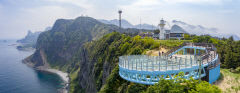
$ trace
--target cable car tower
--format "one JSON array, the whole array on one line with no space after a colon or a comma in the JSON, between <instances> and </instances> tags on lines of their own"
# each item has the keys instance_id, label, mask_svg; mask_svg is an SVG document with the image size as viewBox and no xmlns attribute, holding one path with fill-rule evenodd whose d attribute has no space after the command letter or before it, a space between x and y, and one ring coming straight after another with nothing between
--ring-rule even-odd
<instances>
[{"instance_id":1,"label":"cable car tower","mask_svg":"<svg viewBox=\"0 0 240 93\"><path fill-rule=\"evenodd\" d=\"M119 30L121 33L121 18L122 10L120 10L118 11L119 15Z\"/></svg>"}]
</instances>

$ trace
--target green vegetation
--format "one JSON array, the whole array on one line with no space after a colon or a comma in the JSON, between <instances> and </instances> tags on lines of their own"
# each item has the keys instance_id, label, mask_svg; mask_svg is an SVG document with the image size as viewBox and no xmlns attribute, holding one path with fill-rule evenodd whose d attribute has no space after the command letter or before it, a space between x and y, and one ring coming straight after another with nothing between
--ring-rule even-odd
<instances>
[{"instance_id":1,"label":"green vegetation","mask_svg":"<svg viewBox=\"0 0 240 93\"><path fill-rule=\"evenodd\" d=\"M156 30L154 30L154 34L159 34L160 32L160 30L158 29Z\"/></svg>"},{"instance_id":2,"label":"green vegetation","mask_svg":"<svg viewBox=\"0 0 240 93\"><path fill-rule=\"evenodd\" d=\"M79 83L75 81L77 81L77 76L80 69L79 67L77 70L71 73L70 74L71 79L70 83L71 81L70 85L71 83L70 88L70 93L74 92L74 90L78 90L74 88L77 88L78 84Z\"/></svg>"},{"instance_id":3,"label":"green vegetation","mask_svg":"<svg viewBox=\"0 0 240 93\"><path fill-rule=\"evenodd\" d=\"M192 39L190 35L188 34L184 34L184 40L191 40Z\"/></svg>"},{"instance_id":4,"label":"green vegetation","mask_svg":"<svg viewBox=\"0 0 240 93\"><path fill-rule=\"evenodd\" d=\"M188 80L180 78L179 78L175 80L168 80L162 79L156 84L152 86L148 87L149 88L145 91L141 93L221 93L221 90L217 87L214 85L212 85L205 81L202 81L200 84L198 80L196 80L192 79Z\"/></svg>"},{"instance_id":5,"label":"green vegetation","mask_svg":"<svg viewBox=\"0 0 240 93\"><path fill-rule=\"evenodd\" d=\"M160 45L156 46L156 43L164 42L162 39L162 41L154 40L151 38L146 37L146 38L141 39L141 37L139 36L131 37L127 35L115 32L109 34L105 36L99 40L87 43L85 46L89 52L89 62L94 62L90 60L98 60L94 65L94 74L95 78L94 79L96 83L97 88L100 93L134 93L139 92L150 93L155 92L151 90L160 86L158 85L150 86L133 83L127 81L122 79L118 74L119 70L117 63L118 63L118 57L122 55L138 54L142 54L145 50L152 49L159 46ZM165 84L170 86L167 87L171 87L175 86L180 88L174 88L176 91L177 89L179 93L186 92L200 92L204 91L209 92L216 93L220 92L220 90L214 86L212 86L206 82L203 82L199 85L197 80L181 80L184 82L174 83L174 81L162 80L161 79L160 84ZM104 73L104 64L111 64L111 65L113 69L112 71L106 80L106 82L102 82ZM171 43L163 43L162 45L170 47L173 47ZM180 42L176 44L180 44L184 42L182 41L174 41L168 40L171 42ZM183 83L187 83L187 85L180 85ZM193 90L186 91L187 88L191 89ZM167 39L165 42L168 42Z\"/></svg>"},{"instance_id":6,"label":"green vegetation","mask_svg":"<svg viewBox=\"0 0 240 93\"><path fill-rule=\"evenodd\" d=\"M192 42L192 40L155 40L160 43L158 44L166 48L171 48L176 47L180 45L185 42Z\"/></svg>"},{"instance_id":7,"label":"green vegetation","mask_svg":"<svg viewBox=\"0 0 240 93\"><path fill-rule=\"evenodd\" d=\"M221 74L220 79L214 84L217 86L222 89L223 93L236 93L240 92L240 74L238 73L229 72L231 71L228 69L221 69Z\"/></svg>"},{"instance_id":8,"label":"green vegetation","mask_svg":"<svg viewBox=\"0 0 240 93\"><path fill-rule=\"evenodd\" d=\"M141 54L148 49L150 49L156 47L154 43L158 43L151 38L147 38L141 39L141 37L139 36L131 37L127 35L118 33L116 31L105 36L99 40L91 42L92 43L88 43L84 46L89 49L90 60L93 59L98 60L98 62L94 64L95 71L94 69L95 75L97 77L95 77L97 89L100 89L100 92L104 93L108 93L111 91L112 93L120 91L130 91L127 86L128 86L130 82L126 82L128 81L122 79L118 74L118 67L117 65L118 61L118 57L122 55L139 54ZM111 64L112 67L114 67L113 71L111 72L106 81L106 85L105 83L103 87L102 84L105 82L102 82L103 78L104 70L102 69L104 65L105 64ZM133 88L132 87L128 87L131 88Z\"/></svg>"},{"instance_id":9,"label":"green vegetation","mask_svg":"<svg viewBox=\"0 0 240 93\"><path fill-rule=\"evenodd\" d=\"M235 69L239 67L240 67L240 41L234 41L232 36L228 39L222 38L224 39L219 39L213 38L209 36L194 36L193 38L193 42L200 43L212 43L216 46L218 54L219 54L220 62L222 63L221 66L222 68L226 68L231 69L229 68ZM238 68L237 70L239 70Z\"/></svg>"},{"instance_id":10,"label":"green vegetation","mask_svg":"<svg viewBox=\"0 0 240 93\"><path fill-rule=\"evenodd\" d=\"M158 84L151 86L133 83L122 79L118 74L119 69L118 64L118 57L124 55L131 55L144 54L146 51L162 47L169 49L180 45L184 42L207 43L213 43L217 47L217 51L220 57L221 62L222 62L221 66L228 69L232 68L231 71L236 73L240 72L240 41L235 41L231 38L227 39L221 39L215 38L208 36L200 36L190 35L186 34L183 40L155 40L149 37L142 38L134 33L139 30L129 29L122 29L121 31L126 34L121 34L118 32L113 32L119 27L110 25L103 24L94 19L87 17L80 17L74 20L67 20L61 19L57 20L52 29L52 30L41 33L38 39L37 44L36 52L31 56L30 60L36 63L35 66L41 66L45 60L48 62L51 67L70 73L71 81L70 89L70 93L86 93L84 92L93 93L97 92L104 93L134 93L138 92L147 93L164 92L162 93L169 92L179 93L185 92L190 93L209 92L216 93L221 91L216 87L211 85L204 81L199 84L197 80L187 80L181 79L176 82L172 80L161 80ZM131 32L133 33L126 33Z\"/></svg>"},{"instance_id":11,"label":"green vegetation","mask_svg":"<svg viewBox=\"0 0 240 93\"><path fill-rule=\"evenodd\" d=\"M222 50L219 50L220 48L225 47L228 42L238 42L236 41L232 41L229 39L224 40L220 40L207 36L201 36L187 37L189 38L193 38L193 40L155 40L149 37L141 38L140 36L136 36L132 37L127 34L121 34L117 32L112 33L108 34L98 40L92 41L84 44L83 47L79 48L76 54L74 55L71 63L72 69L70 69L64 65L60 68L66 68L67 71L71 72L70 76L72 80L71 79L70 91L71 93L88 92L93 88L101 93L134 93L138 92L147 93L166 92L170 92L183 93L181 92L194 93L204 92L216 93L221 92L216 86L212 86L208 83L204 81L199 84L197 80L183 80L177 83L172 80L168 81L169 80L162 80L157 84L153 86L150 86L133 83L127 81L122 79L118 74L119 69L117 63L118 65L118 57L122 55L142 54L148 50L157 48L161 46L167 48L172 48L180 45L184 42L195 42L200 43L202 42L215 44L218 49L218 52L224 55L219 54L226 62L222 65L227 65L226 55L226 49ZM86 84L83 86L79 85L79 83ZM89 80L93 80L93 82L88 82ZM87 74L81 74L83 73L89 73ZM91 88L90 86L96 86ZM88 77L87 79L84 77Z\"/></svg>"},{"instance_id":12,"label":"green vegetation","mask_svg":"<svg viewBox=\"0 0 240 93\"><path fill-rule=\"evenodd\" d=\"M33 48L37 47L36 46L36 44L39 34L42 32L34 32L34 33L30 31L28 31L28 34L22 39L16 41L19 43L21 43L21 45L17 46L17 49L22 50L27 50Z\"/></svg>"}]
</instances>

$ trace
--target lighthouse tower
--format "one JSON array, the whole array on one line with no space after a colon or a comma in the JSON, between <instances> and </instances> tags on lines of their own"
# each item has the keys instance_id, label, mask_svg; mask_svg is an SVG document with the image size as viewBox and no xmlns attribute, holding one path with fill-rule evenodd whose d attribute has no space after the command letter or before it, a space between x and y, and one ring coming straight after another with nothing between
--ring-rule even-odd
<instances>
[{"instance_id":1,"label":"lighthouse tower","mask_svg":"<svg viewBox=\"0 0 240 93\"><path fill-rule=\"evenodd\" d=\"M164 27L166 23L162 18L160 21L159 28L160 32L159 35L159 39L166 39L166 35L165 37L166 32L164 28Z\"/></svg>"}]
</instances>

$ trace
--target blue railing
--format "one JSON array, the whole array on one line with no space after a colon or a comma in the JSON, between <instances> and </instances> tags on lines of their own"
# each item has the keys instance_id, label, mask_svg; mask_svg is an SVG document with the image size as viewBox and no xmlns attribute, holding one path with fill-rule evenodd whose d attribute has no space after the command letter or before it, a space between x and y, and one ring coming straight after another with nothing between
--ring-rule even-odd
<instances>
[{"instance_id":1,"label":"blue railing","mask_svg":"<svg viewBox=\"0 0 240 93\"><path fill-rule=\"evenodd\" d=\"M163 78L168 80L171 79L175 79L176 75L181 72L185 73L184 78L188 79L191 77L195 79L198 79L200 75L200 77L205 77L207 73L205 72L206 68L212 66L213 64L217 64L218 60L218 56L214 51L206 52L210 54L204 54L208 56L203 58L201 55L196 56L195 53L192 55L174 56L174 54L183 49L189 48L193 48L195 50L207 50L207 48L194 46L184 46L174 52L169 55L171 56L156 56L140 55L136 55L120 56L119 59L119 75L124 79L133 82L137 83L150 85L154 84L158 82L160 78ZM200 74L199 72L199 68L200 68L202 72Z\"/></svg>"}]
</instances>

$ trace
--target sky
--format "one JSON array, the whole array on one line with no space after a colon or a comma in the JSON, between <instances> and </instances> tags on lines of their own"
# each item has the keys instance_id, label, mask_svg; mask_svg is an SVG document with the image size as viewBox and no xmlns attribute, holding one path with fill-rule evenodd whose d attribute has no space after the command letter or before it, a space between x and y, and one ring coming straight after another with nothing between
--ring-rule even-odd
<instances>
[{"instance_id":1,"label":"sky","mask_svg":"<svg viewBox=\"0 0 240 93\"><path fill-rule=\"evenodd\" d=\"M108 20L117 19L118 15L117 11L120 9L123 11L122 18L127 20L133 24L139 24L141 18L141 23L144 23L156 25L158 24L160 19L163 18L167 21L177 20L185 22L189 24L200 25L211 28L217 28L220 32L225 33L229 33L236 34L240 36L240 29L239 31L240 23L240 0L0 0L0 39L17 39L22 38L26 35L28 30L34 31L43 31L47 27L53 25L56 20L61 18L66 19L73 19L77 17L82 15L92 17L96 19L104 19Z\"/></svg>"}]
</instances>

